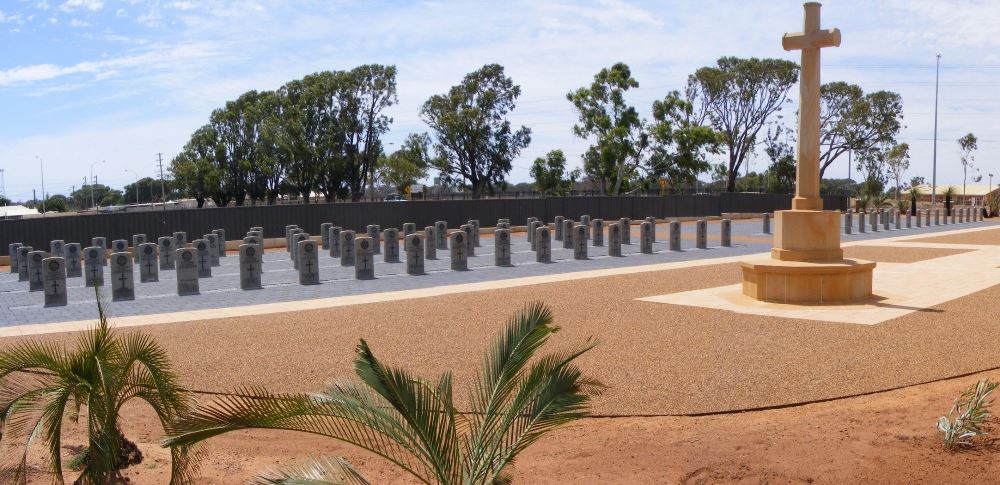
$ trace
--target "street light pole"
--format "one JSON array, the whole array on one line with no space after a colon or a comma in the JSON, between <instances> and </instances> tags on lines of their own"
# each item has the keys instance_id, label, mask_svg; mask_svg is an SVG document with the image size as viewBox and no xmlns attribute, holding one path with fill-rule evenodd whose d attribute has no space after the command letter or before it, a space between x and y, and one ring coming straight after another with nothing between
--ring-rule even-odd
<instances>
[{"instance_id":1,"label":"street light pole","mask_svg":"<svg viewBox=\"0 0 1000 485\"><path fill-rule=\"evenodd\" d=\"M93 172L94 166L100 163L106 163L105 159L97 162L92 163L90 167L90 178L91 182L90 186L92 209L96 207L94 195L94 176Z\"/></svg>"},{"instance_id":2,"label":"street light pole","mask_svg":"<svg viewBox=\"0 0 1000 485\"><path fill-rule=\"evenodd\" d=\"M130 172L134 175L136 180L135 184L136 198L136 204L138 207L139 203L139 181L138 174L135 172L129 169L125 169L125 172Z\"/></svg>"},{"instance_id":3,"label":"street light pole","mask_svg":"<svg viewBox=\"0 0 1000 485\"><path fill-rule=\"evenodd\" d=\"M2 194L2 196L6 201L5 178L5 169L0 168L0 194ZM6 207L6 202L4 204Z\"/></svg>"},{"instance_id":4,"label":"street light pole","mask_svg":"<svg viewBox=\"0 0 1000 485\"><path fill-rule=\"evenodd\" d=\"M42 211L43 217L45 217L46 209L46 201L45 203L46 196L44 182L44 165L42 160L40 156L36 155L36 159L38 159L40 166L41 177L42 193Z\"/></svg>"},{"instance_id":5,"label":"street light pole","mask_svg":"<svg viewBox=\"0 0 1000 485\"><path fill-rule=\"evenodd\" d=\"M936 208L936 168L937 146L938 109L939 76L939 68L941 55L937 53L936 60L935 96L934 121L933 150L932 175L932 183L931 206Z\"/></svg>"}]
</instances>

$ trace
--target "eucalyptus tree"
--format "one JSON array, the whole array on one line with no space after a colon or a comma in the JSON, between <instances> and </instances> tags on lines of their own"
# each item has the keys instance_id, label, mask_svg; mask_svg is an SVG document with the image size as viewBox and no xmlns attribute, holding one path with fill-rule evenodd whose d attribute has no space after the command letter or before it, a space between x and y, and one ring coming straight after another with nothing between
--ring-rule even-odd
<instances>
[{"instance_id":1,"label":"eucalyptus tree","mask_svg":"<svg viewBox=\"0 0 1000 485\"><path fill-rule=\"evenodd\" d=\"M788 92L798 79L799 66L793 62L777 59L721 57L715 67L702 67L689 77L688 87L707 111L715 129L722 133L728 152L728 162L726 166L726 191L735 191L739 169L752 153L758 141L757 137L771 116L780 111L788 99Z\"/></svg>"},{"instance_id":2,"label":"eucalyptus tree","mask_svg":"<svg viewBox=\"0 0 1000 485\"><path fill-rule=\"evenodd\" d=\"M348 190L348 175L352 161L348 144L350 133L358 124L356 111L352 112L353 84L350 73L342 71L326 71L306 76L303 80L305 88L301 101L309 114L305 119L311 125L305 129L307 140L310 145L309 154L313 168L315 187L328 202L346 195Z\"/></svg>"},{"instance_id":3,"label":"eucalyptus tree","mask_svg":"<svg viewBox=\"0 0 1000 485\"><path fill-rule=\"evenodd\" d=\"M399 148L387 156L381 157L376 172L376 179L382 183L392 187L397 192L404 192L419 180L426 177L433 162L431 151L431 139L426 133L410 133Z\"/></svg>"},{"instance_id":4,"label":"eucalyptus tree","mask_svg":"<svg viewBox=\"0 0 1000 485\"><path fill-rule=\"evenodd\" d=\"M261 93L254 91L248 91L235 100L227 102L224 107L213 111L209 121L215 129L222 149L223 174L223 184L237 206L243 205L251 189L257 158L256 151L262 123L265 116L258 108Z\"/></svg>"},{"instance_id":5,"label":"eucalyptus tree","mask_svg":"<svg viewBox=\"0 0 1000 485\"><path fill-rule=\"evenodd\" d=\"M195 199L199 208L203 207L206 200L211 199L220 207L227 205L231 196L229 191L224 188L222 181L224 167L222 153L223 149L218 138L218 134L213 125L206 124L194 132L179 154L171 162L169 170L178 186L184 194Z\"/></svg>"},{"instance_id":6,"label":"eucalyptus tree","mask_svg":"<svg viewBox=\"0 0 1000 485\"><path fill-rule=\"evenodd\" d=\"M512 162L530 142L531 129L524 127L514 130L508 117L521 93L520 87L504 74L504 68L497 64L488 64L464 77L461 83L449 89L448 93L431 96L422 106L421 117L435 132L437 155L435 165L449 183L458 181L477 198L494 191L495 187L503 184L512 168Z\"/></svg>"},{"instance_id":7,"label":"eucalyptus tree","mask_svg":"<svg viewBox=\"0 0 1000 485\"><path fill-rule=\"evenodd\" d=\"M978 147L978 139L973 133L969 133L958 140L960 152L960 161L963 167L963 198L965 195L968 169L973 165L974 158L973 153Z\"/></svg>"},{"instance_id":8,"label":"eucalyptus tree","mask_svg":"<svg viewBox=\"0 0 1000 485\"><path fill-rule=\"evenodd\" d=\"M648 126L650 154L649 167L651 177L665 177L669 179L674 190L684 185L693 185L699 174L709 171L711 166L707 155L720 154L724 136L706 124L707 114L702 107L696 107L690 89L685 95L673 90L662 100L654 101L652 108L653 122Z\"/></svg>"},{"instance_id":9,"label":"eucalyptus tree","mask_svg":"<svg viewBox=\"0 0 1000 485\"><path fill-rule=\"evenodd\" d=\"M308 75L306 79L289 81L277 91L277 98L273 115L275 119L268 124L268 130L274 129L274 134L269 132L268 137L274 137L276 144L276 156L283 160L285 178L283 185L302 197L305 202L309 203L313 190L316 186L320 167L316 157L316 142L321 123L320 109L313 100L315 97L308 87L310 79Z\"/></svg>"},{"instance_id":10,"label":"eucalyptus tree","mask_svg":"<svg viewBox=\"0 0 1000 485\"><path fill-rule=\"evenodd\" d=\"M543 195L567 195L572 189L574 184L581 174L580 168L566 172L566 159L562 150L550 150L544 157L536 158L533 163L530 172L534 180L534 188Z\"/></svg>"},{"instance_id":11,"label":"eucalyptus tree","mask_svg":"<svg viewBox=\"0 0 1000 485\"><path fill-rule=\"evenodd\" d=\"M833 82L822 85L820 91L820 130L821 136L820 173L821 179L827 168L837 159L850 151L862 152L878 144L892 143L902 127L903 115L902 97L898 94L890 91L878 91L866 94L858 85L841 82Z\"/></svg>"},{"instance_id":12,"label":"eucalyptus tree","mask_svg":"<svg viewBox=\"0 0 1000 485\"><path fill-rule=\"evenodd\" d=\"M906 143L901 143L891 147L886 155L886 167L895 182L894 186L895 198L897 205L900 200L900 190L903 173L909 169L910 164L909 145Z\"/></svg>"},{"instance_id":13,"label":"eucalyptus tree","mask_svg":"<svg viewBox=\"0 0 1000 485\"><path fill-rule=\"evenodd\" d=\"M377 358L365 340L360 341L353 366L363 385L347 382L335 383L319 394L274 394L258 388L243 389L202 404L174 423L164 444L171 447L192 445L221 434L248 429L279 429L315 434L352 444L382 457L414 476L419 482L449 485L486 485L510 483L509 466L522 451L553 430L587 416L591 397L602 390L601 384L584 376L574 361L593 347L595 343L539 356L535 355L558 328L552 324L552 314L543 304L534 303L515 314L491 346L469 391L469 413L461 412L456 407L450 372L432 380L422 379L401 368L389 366ZM288 484L369 483L358 470L339 457L314 460L305 466L271 473L260 478L261 483Z\"/></svg>"},{"instance_id":14,"label":"eucalyptus tree","mask_svg":"<svg viewBox=\"0 0 1000 485\"><path fill-rule=\"evenodd\" d=\"M625 102L625 92L640 85L633 77L629 67L623 63L617 63L609 68L600 69L589 86L580 88L567 94L567 98L573 105L578 115L578 123L573 126L573 133L580 138L593 140L583 157L583 171L598 187L602 194L618 195L640 171L645 150L649 142L643 121L634 107Z\"/></svg>"},{"instance_id":15,"label":"eucalyptus tree","mask_svg":"<svg viewBox=\"0 0 1000 485\"><path fill-rule=\"evenodd\" d=\"M797 170L793 142L789 143L783 135L787 136L790 129L780 124L775 124L773 129L769 128L764 139L764 151L770 162L767 172L768 190L774 192L791 193L794 189L794 184Z\"/></svg>"},{"instance_id":16,"label":"eucalyptus tree","mask_svg":"<svg viewBox=\"0 0 1000 485\"><path fill-rule=\"evenodd\" d=\"M257 146L255 150L256 160L253 169L253 193L259 194L270 205L274 205L281 192L282 183L285 177L288 165L280 144L283 133L281 123L281 102L280 95L274 91L267 91L261 93L257 101L256 109L260 114L261 118L260 133L257 139Z\"/></svg>"},{"instance_id":17,"label":"eucalyptus tree","mask_svg":"<svg viewBox=\"0 0 1000 485\"><path fill-rule=\"evenodd\" d=\"M379 158L383 153L381 138L388 130L392 122L392 118L385 114L386 109L397 103L396 80L397 67L374 64L369 64L356 67L347 73L345 79L346 89L343 108L347 116L343 127L346 131L346 155L347 165L345 173L353 201L363 197L366 187L373 188L375 171Z\"/></svg>"}]
</instances>

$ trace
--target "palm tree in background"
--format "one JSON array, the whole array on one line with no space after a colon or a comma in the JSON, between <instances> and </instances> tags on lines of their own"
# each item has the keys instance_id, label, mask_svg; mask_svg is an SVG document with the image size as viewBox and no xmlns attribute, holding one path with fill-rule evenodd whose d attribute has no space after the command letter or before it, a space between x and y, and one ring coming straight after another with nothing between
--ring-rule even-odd
<instances>
[{"instance_id":1,"label":"palm tree in background","mask_svg":"<svg viewBox=\"0 0 1000 485\"><path fill-rule=\"evenodd\" d=\"M54 483L63 483L62 436L64 417L76 422L83 416L87 426L88 442L83 452L73 458L73 466L81 471L73 483L99 485L123 482L121 470L143 460L138 447L124 436L119 425L119 411L128 401L138 399L150 405L163 424L188 411L188 398L178 386L165 351L148 335L141 333L120 334L110 329L97 287L99 325L81 335L74 349L42 341L24 341L0 353L0 483L27 483L29 476L27 457L33 443L38 439L47 447L45 456ZM171 449L172 466L171 484L189 482L194 469L189 447L179 446Z\"/></svg>"},{"instance_id":2,"label":"palm tree in background","mask_svg":"<svg viewBox=\"0 0 1000 485\"><path fill-rule=\"evenodd\" d=\"M377 359L364 339L358 346L354 367L364 386L338 382L319 394L273 394L258 388L245 389L199 407L176 423L164 445L189 446L223 433L246 429L269 429L292 430L322 435L357 445L394 463L424 483L451 484L498 484L511 482L505 469L521 451L555 428L587 416L590 398L602 388L601 384L584 377L573 361L596 345L591 341L577 350L547 354L535 359L535 354L559 328L552 325L552 314L546 306L535 302L514 315L489 350L469 395L471 411L463 414L454 405L451 373L445 373L433 381L419 378L400 368L387 366ZM258 477L259 483L278 484L369 483L356 469L339 457L315 459L301 467L275 471Z\"/></svg>"}]
</instances>

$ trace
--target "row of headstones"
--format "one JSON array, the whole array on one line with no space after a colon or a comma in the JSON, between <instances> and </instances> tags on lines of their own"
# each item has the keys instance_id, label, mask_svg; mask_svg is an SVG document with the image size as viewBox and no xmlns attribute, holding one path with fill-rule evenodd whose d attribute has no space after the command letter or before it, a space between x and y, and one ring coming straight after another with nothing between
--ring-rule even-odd
<instances>
[{"instance_id":1,"label":"row of headstones","mask_svg":"<svg viewBox=\"0 0 1000 485\"><path fill-rule=\"evenodd\" d=\"M190 294L192 283L186 268L194 265L194 293L197 293L197 277L211 277L211 267L220 265L219 258L225 257L225 230L216 229L202 239L193 240L189 249L185 232L175 232L172 236L159 238L157 243L147 243L145 234L134 235L131 253L126 239L112 241L110 258L105 237L93 237L91 246L81 250L79 243L66 243L61 240L50 241L50 252L36 251L19 243L10 243L9 248L11 273L17 271L20 281L28 281L30 291L44 291L45 306L65 306L67 302L67 278L83 277L86 287L104 286L104 266L111 264L112 301L131 300L135 299L134 282L134 263L139 266L140 282L159 282L159 269L177 270L178 293ZM84 260L81 266L81 252Z\"/></svg>"},{"instance_id":2,"label":"row of headstones","mask_svg":"<svg viewBox=\"0 0 1000 485\"><path fill-rule=\"evenodd\" d=\"M909 211L904 214L898 209L882 209L859 213L857 228L859 233L866 233L866 226L870 226L871 232L878 232L880 226L887 231L894 225L896 230L902 230L905 218L905 227L909 229L914 227L932 226L932 214L934 226L944 225L951 224L959 224L971 222L978 222L983 220L982 211L975 207L953 208L950 218L946 213L943 217L940 209L925 209L917 211L916 217ZM854 225L852 212L845 212L844 229L845 234L852 234ZM767 234L771 233L770 213L762 213L763 232ZM865 215L867 213L867 223Z\"/></svg>"}]
</instances>

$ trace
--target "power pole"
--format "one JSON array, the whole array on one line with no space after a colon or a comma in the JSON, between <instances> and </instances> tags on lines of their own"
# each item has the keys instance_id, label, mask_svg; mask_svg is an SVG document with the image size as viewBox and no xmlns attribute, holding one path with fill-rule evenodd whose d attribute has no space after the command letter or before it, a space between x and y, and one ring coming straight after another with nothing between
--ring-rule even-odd
<instances>
[{"instance_id":1,"label":"power pole","mask_svg":"<svg viewBox=\"0 0 1000 485\"><path fill-rule=\"evenodd\" d=\"M941 54L937 54L936 59L935 99L934 118L933 152L932 179L931 207L936 207L936 166L937 144L938 111L939 70Z\"/></svg>"},{"instance_id":2,"label":"power pole","mask_svg":"<svg viewBox=\"0 0 1000 485\"><path fill-rule=\"evenodd\" d=\"M162 157L162 153L157 153L161 184L162 200L163 208L165 212L166 209L166 204L165 187L163 170Z\"/></svg>"},{"instance_id":3,"label":"power pole","mask_svg":"<svg viewBox=\"0 0 1000 485\"><path fill-rule=\"evenodd\" d=\"M0 168L0 194L5 200L6 198L5 181L4 175L5 177L5 169Z\"/></svg>"}]
</instances>

